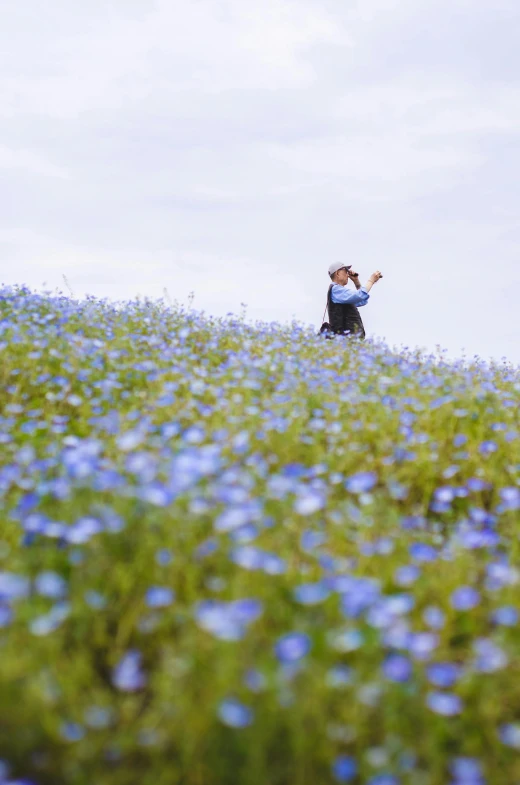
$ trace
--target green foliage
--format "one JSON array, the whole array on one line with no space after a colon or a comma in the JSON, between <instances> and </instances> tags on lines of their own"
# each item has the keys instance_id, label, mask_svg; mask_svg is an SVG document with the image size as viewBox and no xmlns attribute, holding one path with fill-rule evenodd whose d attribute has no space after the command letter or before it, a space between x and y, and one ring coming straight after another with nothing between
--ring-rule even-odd
<instances>
[{"instance_id":1,"label":"green foliage","mask_svg":"<svg viewBox=\"0 0 520 785\"><path fill-rule=\"evenodd\" d=\"M152 785L326 785L342 778L334 764L343 755L356 761L355 785L374 782L383 773L405 785L520 782L520 727L519 632L513 613L520 605L518 528L520 503L519 369L474 359L446 362L443 354L391 349L382 343L321 339L303 325L247 324L243 318L217 319L151 301L114 304L18 290L0 290L0 655L0 755L13 774L41 784ZM218 604L211 619L203 602L227 603L246 599L258 601L258 616L231 622ZM310 642L310 652L289 663L275 646L290 632ZM455 779L458 758L472 758L483 778ZM453 685L435 683L433 664L456 666ZM222 703L232 699L249 714L230 722ZM123 679L120 666L129 652L138 654L138 665ZM149 592L157 587L171 590L173 599L155 604ZM439 710L439 693L451 701L449 711Z\"/></svg>"}]
</instances>

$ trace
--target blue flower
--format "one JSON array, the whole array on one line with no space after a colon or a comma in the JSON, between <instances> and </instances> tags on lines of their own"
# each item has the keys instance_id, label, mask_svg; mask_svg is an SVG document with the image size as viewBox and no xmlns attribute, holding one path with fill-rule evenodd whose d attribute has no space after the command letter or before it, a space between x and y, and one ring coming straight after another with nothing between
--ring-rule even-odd
<instances>
[{"instance_id":1,"label":"blue flower","mask_svg":"<svg viewBox=\"0 0 520 785\"><path fill-rule=\"evenodd\" d=\"M113 719L113 711L109 708L94 706L90 706L85 710L84 717L85 724L90 728L99 729L105 728L109 726Z\"/></svg>"},{"instance_id":2,"label":"blue flower","mask_svg":"<svg viewBox=\"0 0 520 785\"><path fill-rule=\"evenodd\" d=\"M332 668L327 672L326 681L327 686L334 688L346 686L352 684L354 673L352 669L344 665L339 665Z\"/></svg>"},{"instance_id":3,"label":"blue flower","mask_svg":"<svg viewBox=\"0 0 520 785\"><path fill-rule=\"evenodd\" d=\"M437 502L450 504L454 500L455 496L455 489L449 486L443 486L445 487L440 487L435 490L434 495Z\"/></svg>"},{"instance_id":4,"label":"blue flower","mask_svg":"<svg viewBox=\"0 0 520 785\"><path fill-rule=\"evenodd\" d=\"M142 656L140 652L136 650L129 650L124 655L113 670L112 677L112 683L118 689L125 692L132 692L137 691L145 687L147 682L147 678L141 668Z\"/></svg>"},{"instance_id":5,"label":"blue flower","mask_svg":"<svg viewBox=\"0 0 520 785\"><path fill-rule=\"evenodd\" d=\"M254 541L259 535L259 531L258 527L254 523L250 523L232 530L230 533L230 538L235 542L244 543Z\"/></svg>"},{"instance_id":6,"label":"blue flower","mask_svg":"<svg viewBox=\"0 0 520 785\"><path fill-rule=\"evenodd\" d=\"M394 576L395 583L400 586L410 586L417 580L421 573L421 571L419 567L415 565L405 565L396 569Z\"/></svg>"},{"instance_id":7,"label":"blue flower","mask_svg":"<svg viewBox=\"0 0 520 785\"><path fill-rule=\"evenodd\" d=\"M293 632L295 633L289 633L279 638L275 645L275 653L278 660L282 663L293 663L299 661L307 655L311 647L311 642L308 635L301 633Z\"/></svg>"},{"instance_id":8,"label":"blue flower","mask_svg":"<svg viewBox=\"0 0 520 785\"><path fill-rule=\"evenodd\" d=\"M166 548L162 548L156 552L155 559L158 565L165 566L171 563L173 559L173 555L171 551Z\"/></svg>"},{"instance_id":9,"label":"blue flower","mask_svg":"<svg viewBox=\"0 0 520 785\"><path fill-rule=\"evenodd\" d=\"M299 494L294 504L294 511L298 514L304 516L311 515L324 508L325 502L323 493L319 493L311 489L309 489L304 492Z\"/></svg>"},{"instance_id":10,"label":"blue flower","mask_svg":"<svg viewBox=\"0 0 520 785\"><path fill-rule=\"evenodd\" d=\"M480 763L477 759L468 757L458 757L453 759L450 765L450 769L455 781L454 785L486 785L482 773L482 767Z\"/></svg>"},{"instance_id":11,"label":"blue flower","mask_svg":"<svg viewBox=\"0 0 520 785\"><path fill-rule=\"evenodd\" d=\"M494 611L491 617L493 622L496 624L504 626L517 626L519 616L518 611L514 606L502 606Z\"/></svg>"},{"instance_id":12,"label":"blue flower","mask_svg":"<svg viewBox=\"0 0 520 785\"><path fill-rule=\"evenodd\" d=\"M435 606L427 606L423 612L423 618L425 623L430 627L434 629L442 629L445 623L445 615L443 611L439 608Z\"/></svg>"},{"instance_id":13,"label":"blue flower","mask_svg":"<svg viewBox=\"0 0 520 785\"><path fill-rule=\"evenodd\" d=\"M412 672L412 667L410 661L405 656L398 654L389 654L385 659L383 666L383 672L386 678L395 682L405 682L409 680Z\"/></svg>"},{"instance_id":14,"label":"blue flower","mask_svg":"<svg viewBox=\"0 0 520 785\"><path fill-rule=\"evenodd\" d=\"M348 478L345 484L347 490L352 493L359 494L366 493L373 489L377 483L377 473L371 471L357 473Z\"/></svg>"},{"instance_id":15,"label":"blue flower","mask_svg":"<svg viewBox=\"0 0 520 785\"><path fill-rule=\"evenodd\" d=\"M199 444L205 439L205 434L203 428L195 426L191 426L193 427L188 428L182 436L184 442L191 444Z\"/></svg>"},{"instance_id":16,"label":"blue flower","mask_svg":"<svg viewBox=\"0 0 520 785\"><path fill-rule=\"evenodd\" d=\"M520 510L520 488L516 487L508 487L500 490L500 494L502 501L503 508L509 510Z\"/></svg>"},{"instance_id":17,"label":"blue flower","mask_svg":"<svg viewBox=\"0 0 520 785\"><path fill-rule=\"evenodd\" d=\"M85 602L92 608L98 610L103 608L107 606L107 601L105 597L100 593L96 591L92 590L87 590L84 595Z\"/></svg>"},{"instance_id":18,"label":"blue flower","mask_svg":"<svg viewBox=\"0 0 520 785\"><path fill-rule=\"evenodd\" d=\"M61 737L66 741L73 742L81 740L85 736L85 732L84 728L80 725L76 723L72 722L66 722L61 725L60 732Z\"/></svg>"},{"instance_id":19,"label":"blue flower","mask_svg":"<svg viewBox=\"0 0 520 785\"><path fill-rule=\"evenodd\" d=\"M457 448L462 446L467 443L468 440L466 435L464 434L458 434L454 437L453 441L453 445Z\"/></svg>"},{"instance_id":20,"label":"blue flower","mask_svg":"<svg viewBox=\"0 0 520 785\"><path fill-rule=\"evenodd\" d=\"M247 570L259 570L262 568L264 561L264 552L260 549L254 546L245 545L247 546L240 546L232 550L230 556L232 561Z\"/></svg>"},{"instance_id":21,"label":"blue flower","mask_svg":"<svg viewBox=\"0 0 520 785\"><path fill-rule=\"evenodd\" d=\"M241 506L231 507L225 510L215 519L214 524L215 531L222 532L228 532L243 526L250 522L251 516L251 509L247 505Z\"/></svg>"},{"instance_id":22,"label":"blue flower","mask_svg":"<svg viewBox=\"0 0 520 785\"><path fill-rule=\"evenodd\" d=\"M297 602L304 605L315 605L324 601L329 595L329 589L322 583L310 583L297 586L293 593Z\"/></svg>"},{"instance_id":23,"label":"blue flower","mask_svg":"<svg viewBox=\"0 0 520 785\"><path fill-rule=\"evenodd\" d=\"M200 544L196 549L194 553L195 557L199 559L204 558L210 555L215 552L218 548L218 544L216 540L211 537Z\"/></svg>"},{"instance_id":24,"label":"blue flower","mask_svg":"<svg viewBox=\"0 0 520 785\"><path fill-rule=\"evenodd\" d=\"M9 767L5 760L0 759L0 783L4 783L7 780L9 773L10 768Z\"/></svg>"},{"instance_id":25,"label":"blue flower","mask_svg":"<svg viewBox=\"0 0 520 785\"><path fill-rule=\"evenodd\" d=\"M30 586L29 581L27 578L12 573L4 572L0 572L0 601L14 601L28 596Z\"/></svg>"},{"instance_id":26,"label":"blue flower","mask_svg":"<svg viewBox=\"0 0 520 785\"><path fill-rule=\"evenodd\" d=\"M137 497L141 500L157 507L166 507L170 505L174 499L174 495L171 490L160 483L156 482L152 482L140 488L137 492Z\"/></svg>"},{"instance_id":27,"label":"blue flower","mask_svg":"<svg viewBox=\"0 0 520 785\"><path fill-rule=\"evenodd\" d=\"M198 603L195 610L195 617L199 626L220 640L235 641L242 639L246 633L248 625L258 619L262 612L262 604L256 599L242 599L228 603L209 600Z\"/></svg>"},{"instance_id":28,"label":"blue flower","mask_svg":"<svg viewBox=\"0 0 520 785\"><path fill-rule=\"evenodd\" d=\"M390 595L384 598L383 599L384 604L389 613L393 616L408 614L415 606L415 598L410 594L403 593L403 594Z\"/></svg>"},{"instance_id":29,"label":"blue flower","mask_svg":"<svg viewBox=\"0 0 520 785\"><path fill-rule=\"evenodd\" d=\"M361 615L361 613L373 605L380 598L380 585L377 580L370 578L361 578L350 576L339 576L336 581L336 590L341 593L341 604L343 612L348 618L355 618Z\"/></svg>"},{"instance_id":30,"label":"blue flower","mask_svg":"<svg viewBox=\"0 0 520 785\"><path fill-rule=\"evenodd\" d=\"M344 652L348 652L357 650L362 646L364 641L363 635L358 629L347 629L347 630L335 632L330 632L327 637L328 644L337 651Z\"/></svg>"},{"instance_id":31,"label":"blue flower","mask_svg":"<svg viewBox=\"0 0 520 785\"><path fill-rule=\"evenodd\" d=\"M438 552L433 546L423 543L413 543L409 548L410 557L417 561L422 562L431 562L436 560L438 556Z\"/></svg>"},{"instance_id":32,"label":"blue flower","mask_svg":"<svg viewBox=\"0 0 520 785\"><path fill-rule=\"evenodd\" d=\"M439 642L439 638L436 633L428 632L421 632L419 633L412 633L409 638L408 647L410 652L415 659L420 660L427 660L436 648Z\"/></svg>"},{"instance_id":33,"label":"blue flower","mask_svg":"<svg viewBox=\"0 0 520 785\"><path fill-rule=\"evenodd\" d=\"M478 638L473 643L473 649L475 653L475 658L473 664L474 669L478 672L491 673L501 669L507 665L508 661L507 655L498 645L488 638Z\"/></svg>"},{"instance_id":34,"label":"blue flower","mask_svg":"<svg viewBox=\"0 0 520 785\"><path fill-rule=\"evenodd\" d=\"M486 588L491 591L495 591L512 584L516 581L516 572L506 563L493 562L487 565L486 570L487 574L486 583Z\"/></svg>"},{"instance_id":35,"label":"blue flower","mask_svg":"<svg viewBox=\"0 0 520 785\"><path fill-rule=\"evenodd\" d=\"M408 487L394 480L389 480L387 483L389 493L392 499L399 500L405 500L408 496L410 491Z\"/></svg>"},{"instance_id":36,"label":"blue flower","mask_svg":"<svg viewBox=\"0 0 520 785\"><path fill-rule=\"evenodd\" d=\"M237 622L244 625L249 624L257 620L262 615L263 609L262 603L256 599L246 598L233 601L228 606L230 613Z\"/></svg>"},{"instance_id":37,"label":"blue flower","mask_svg":"<svg viewBox=\"0 0 520 785\"><path fill-rule=\"evenodd\" d=\"M422 530L426 528L426 521L424 517L419 515L413 515L411 516L405 516L401 521L401 528L406 531L415 530Z\"/></svg>"},{"instance_id":38,"label":"blue flower","mask_svg":"<svg viewBox=\"0 0 520 785\"><path fill-rule=\"evenodd\" d=\"M355 759L349 756L342 755L335 760L332 766L332 773L335 779L340 783L349 782L356 777L358 769Z\"/></svg>"},{"instance_id":39,"label":"blue flower","mask_svg":"<svg viewBox=\"0 0 520 785\"><path fill-rule=\"evenodd\" d=\"M0 604L0 629L8 626L11 622L13 618L13 612L11 608L6 605Z\"/></svg>"},{"instance_id":40,"label":"blue flower","mask_svg":"<svg viewBox=\"0 0 520 785\"><path fill-rule=\"evenodd\" d=\"M285 560L275 554L265 553L262 560L262 570L269 575L279 575L285 573L287 569L287 564Z\"/></svg>"},{"instance_id":41,"label":"blue flower","mask_svg":"<svg viewBox=\"0 0 520 785\"><path fill-rule=\"evenodd\" d=\"M460 667L452 663L446 662L441 663L434 663L428 666L427 671L427 675L430 682L434 685L438 687L444 688L453 686L459 678L461 673Z\"/></svg>"},{"instance_id":42,"label":"blue flower","mask_svg":"<svg viewBox=\"0 0 520 785\"><path fill-rule=\"evenodd\" d=\"M47 614L37 617L30 622L29 627L31 633L37 636L45 636L56 630L68 616L70 612L70 605L65 602L58 602Z\"/></svg>"},{"instance_id":43,"label":"blue flower","mask_svg":"<svg viewBox=\"0 0 520 785\"><path fill-rule=\"evenodd\" d=\"M520 723L507 723L499 727L499 736L502 743L507 746L520 751Z\"/></svg>"},{"instance_id":44,"label":"blue flower","mask_svg":"<svg viewBox=\"0 0 520 785\"><path fill-rule=\"evenodd\" d=\"M144 441L146 434L142 431L137 429L126 432L117 438L116 443L120 450L127 452L134 449Z\"/></svg>"},{"instance_id":45,"label":"blue flower","mask_svg":"<svg viewBox=\"0 0 520 785\"><path fill-rule=\"evenodd\" d=\"M41 572L36 578L35 583L35 588L37 593L43 596L54 598L59 598L65 595L67 590L67 585L65 580L61 576L54 572L50 571Z\"/></svg>"},{"instance_id":46,"label":"blue flower","mask_svg":"<svg viewBox=\"0 0 520 785\"><path fill-rule=\"evenodd\" d=\"M471 507L469 510L469 517L471 522L479 526L491 526L495 525L496 521L496 517L491 514L487 511L481 508Z\"/></svg>"},{"instance_id":47,"label":"blue flower","mask_svg":"<svg viewBox=\"0 0 520 785\"><path fill-rule=\"evenodd\" d=\"M218 708L218 716L223 723L229 727L238 729L247 727L251 725L253 721L253 714L252 710L233 698L229 698L222 701Z\"/></svg>"},{"instance_id":48,"label":"blue flower","mask_svg":"<svg viewBox=\"0 0 520 785\"><path fill-rule=\"evenodd\" d=\"M103 527L100 521L94 518L86 517L78 520L77 522L67 529L65 534L67 541L72 544L82 544L86 543L95 535L102 531Z\"/></svg>"},{"instance_id":49,"label":"blue flower","mask_svg":"<svg viewBox=\"0 0 520 785\"><path fill-rule=\"evenodd\" d=\"M479 451L482 456L487 456L497 451L498 447L497 443L491 440L486 440L479 445Z\"/></svg>"},{"instance_id":50,"label":"blue flower","mask_svg":"<svg viewBox=\"0 0 520 785\"><path fill-rule=\"evenodd\" d=\"M469 586L462 586L454 591L451 596L451 603L453 608L457 610L470 610L476 607L480 601L480 596L477 590Z\"/></svg>"},{"instance_id":51,"label":"blue flower","mask_svg":"<svg viewBox=\"0 0 520 785\"><path fill-rule=\"evenodd\" d=\"M169 587L150 587L146 592L146 603L148 606L153 608L164 607L171 605L175 598L174 592Z\"/></svg>"},{"instance_id":52,"label":"blue flower","mask_svg":"<svg viewBox=\"0 0 520 785\"><path fill-rule=\"evenodd\" d=\"M466 483L466 487L473 492L477 492L488 489L490 486L490 484L480 478L470 478Z\"/></svg>"},{"instance_id":53,"label":"blue flower","mask_svg":"<svg viewBox=\"0 0 520 785\"><path fill-rule=\"evenodd\" d=\"M300 540L300 546L304 551L309 553L327 541L327 535L323 532L309 530L302 533Z\"/></svg>"},{"instance_id":54,"label":"blue flower","mask_svg":"<svg viewBox=\"0 0 520 785\"><path fill-rule=\"evenodd\" d=\"M462 710L462 702L459 696L450 693L430 692L427 696L427 706L434 712L443 716L454 716L460 714Z\"/></svg>"},{"instance_id":55,"label":"blue flower","mask_svg":"<svg viewBox=\"0 0 520 785\"><path fill-rule=\"evenodd\" d=\"M267 680L265 676L259 671L254 669L249 669L246 673L244 677L244 682L247 687L253 692L259 692L264 689L267 685Z\"/></svg>"}]
</instances>

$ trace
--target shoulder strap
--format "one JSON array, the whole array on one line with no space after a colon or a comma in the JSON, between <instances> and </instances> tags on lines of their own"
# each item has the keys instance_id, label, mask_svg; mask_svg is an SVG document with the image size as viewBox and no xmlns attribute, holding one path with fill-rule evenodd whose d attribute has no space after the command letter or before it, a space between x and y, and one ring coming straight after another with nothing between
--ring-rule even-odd
<instances>
[{"instance_id":1,"label":"shoulder strap","mask_svg":"<svg viewBox=\"0 0 520 785\"><path fill-rule=\"evenodd\" d=\"M329 287L327 295L327 300L325 309L322 321L322 323L325 319L325 315L329 307L329 299L331 291L333 285L332 283ZM330 317L330 311L329 313L329 319Z\"/></svg>"}]
</instances>

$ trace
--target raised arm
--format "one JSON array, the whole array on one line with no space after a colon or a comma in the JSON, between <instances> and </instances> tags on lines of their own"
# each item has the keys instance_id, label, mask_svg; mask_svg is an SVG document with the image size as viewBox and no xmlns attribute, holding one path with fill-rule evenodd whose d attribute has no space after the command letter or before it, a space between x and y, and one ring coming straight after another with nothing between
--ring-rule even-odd
<instances>
[{"instance_id":1,"label":"raised arm","mask_svg":"<svg viewBox=\"0 0 520 785\"><path fill-rule=\"evenodd\" d=\"M380 271L375 271L369 278L367 282L363 288L365 289L368 294L373 285L379 281L383 277ZM349 278L353 281L355 285L358 290L362 288L362 286L359 280L359 274L353 271L349 271Z\"/></svg>"},{"instance_id":2,"label":"raised arm","mask_svg":"<svg viewBox=\"0 0 520 785\"><path fill-rule=\"evenodd\" d=\"M369 298L368 292L364 288L359 287L358 291L350 290L338 284L335 284L332 289L331 294L332 302L340 304L347 304L359 307L366 304Z\"/></svg>"}]
</instances>

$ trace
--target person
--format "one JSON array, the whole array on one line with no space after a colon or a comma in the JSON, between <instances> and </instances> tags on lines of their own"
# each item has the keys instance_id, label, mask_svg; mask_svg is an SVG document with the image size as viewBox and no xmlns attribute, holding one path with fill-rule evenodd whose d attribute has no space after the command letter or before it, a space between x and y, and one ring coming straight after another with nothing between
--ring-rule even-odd
<instances>
[{"instance_id":1,"label":"person","mask_svg":"<svg viewBox=\"0 0 520 785\"><path fill-rule=\"evenodd\" d=\"M379 281L382 275L379 271L374 272L363 287L360 282L358 273L352 271L352 265L347 266L340 262L336 262L329 266L328 273L332 282L329 288L327 296L327 306L329 314L330 331L336 334L347 335L355 335L362 340L366 337L362 320L358 308L366 305L370 297L369 293L373 285ZM347 288L349 279L355 284L356 291Z\"/></svg>"}]
</instances>

